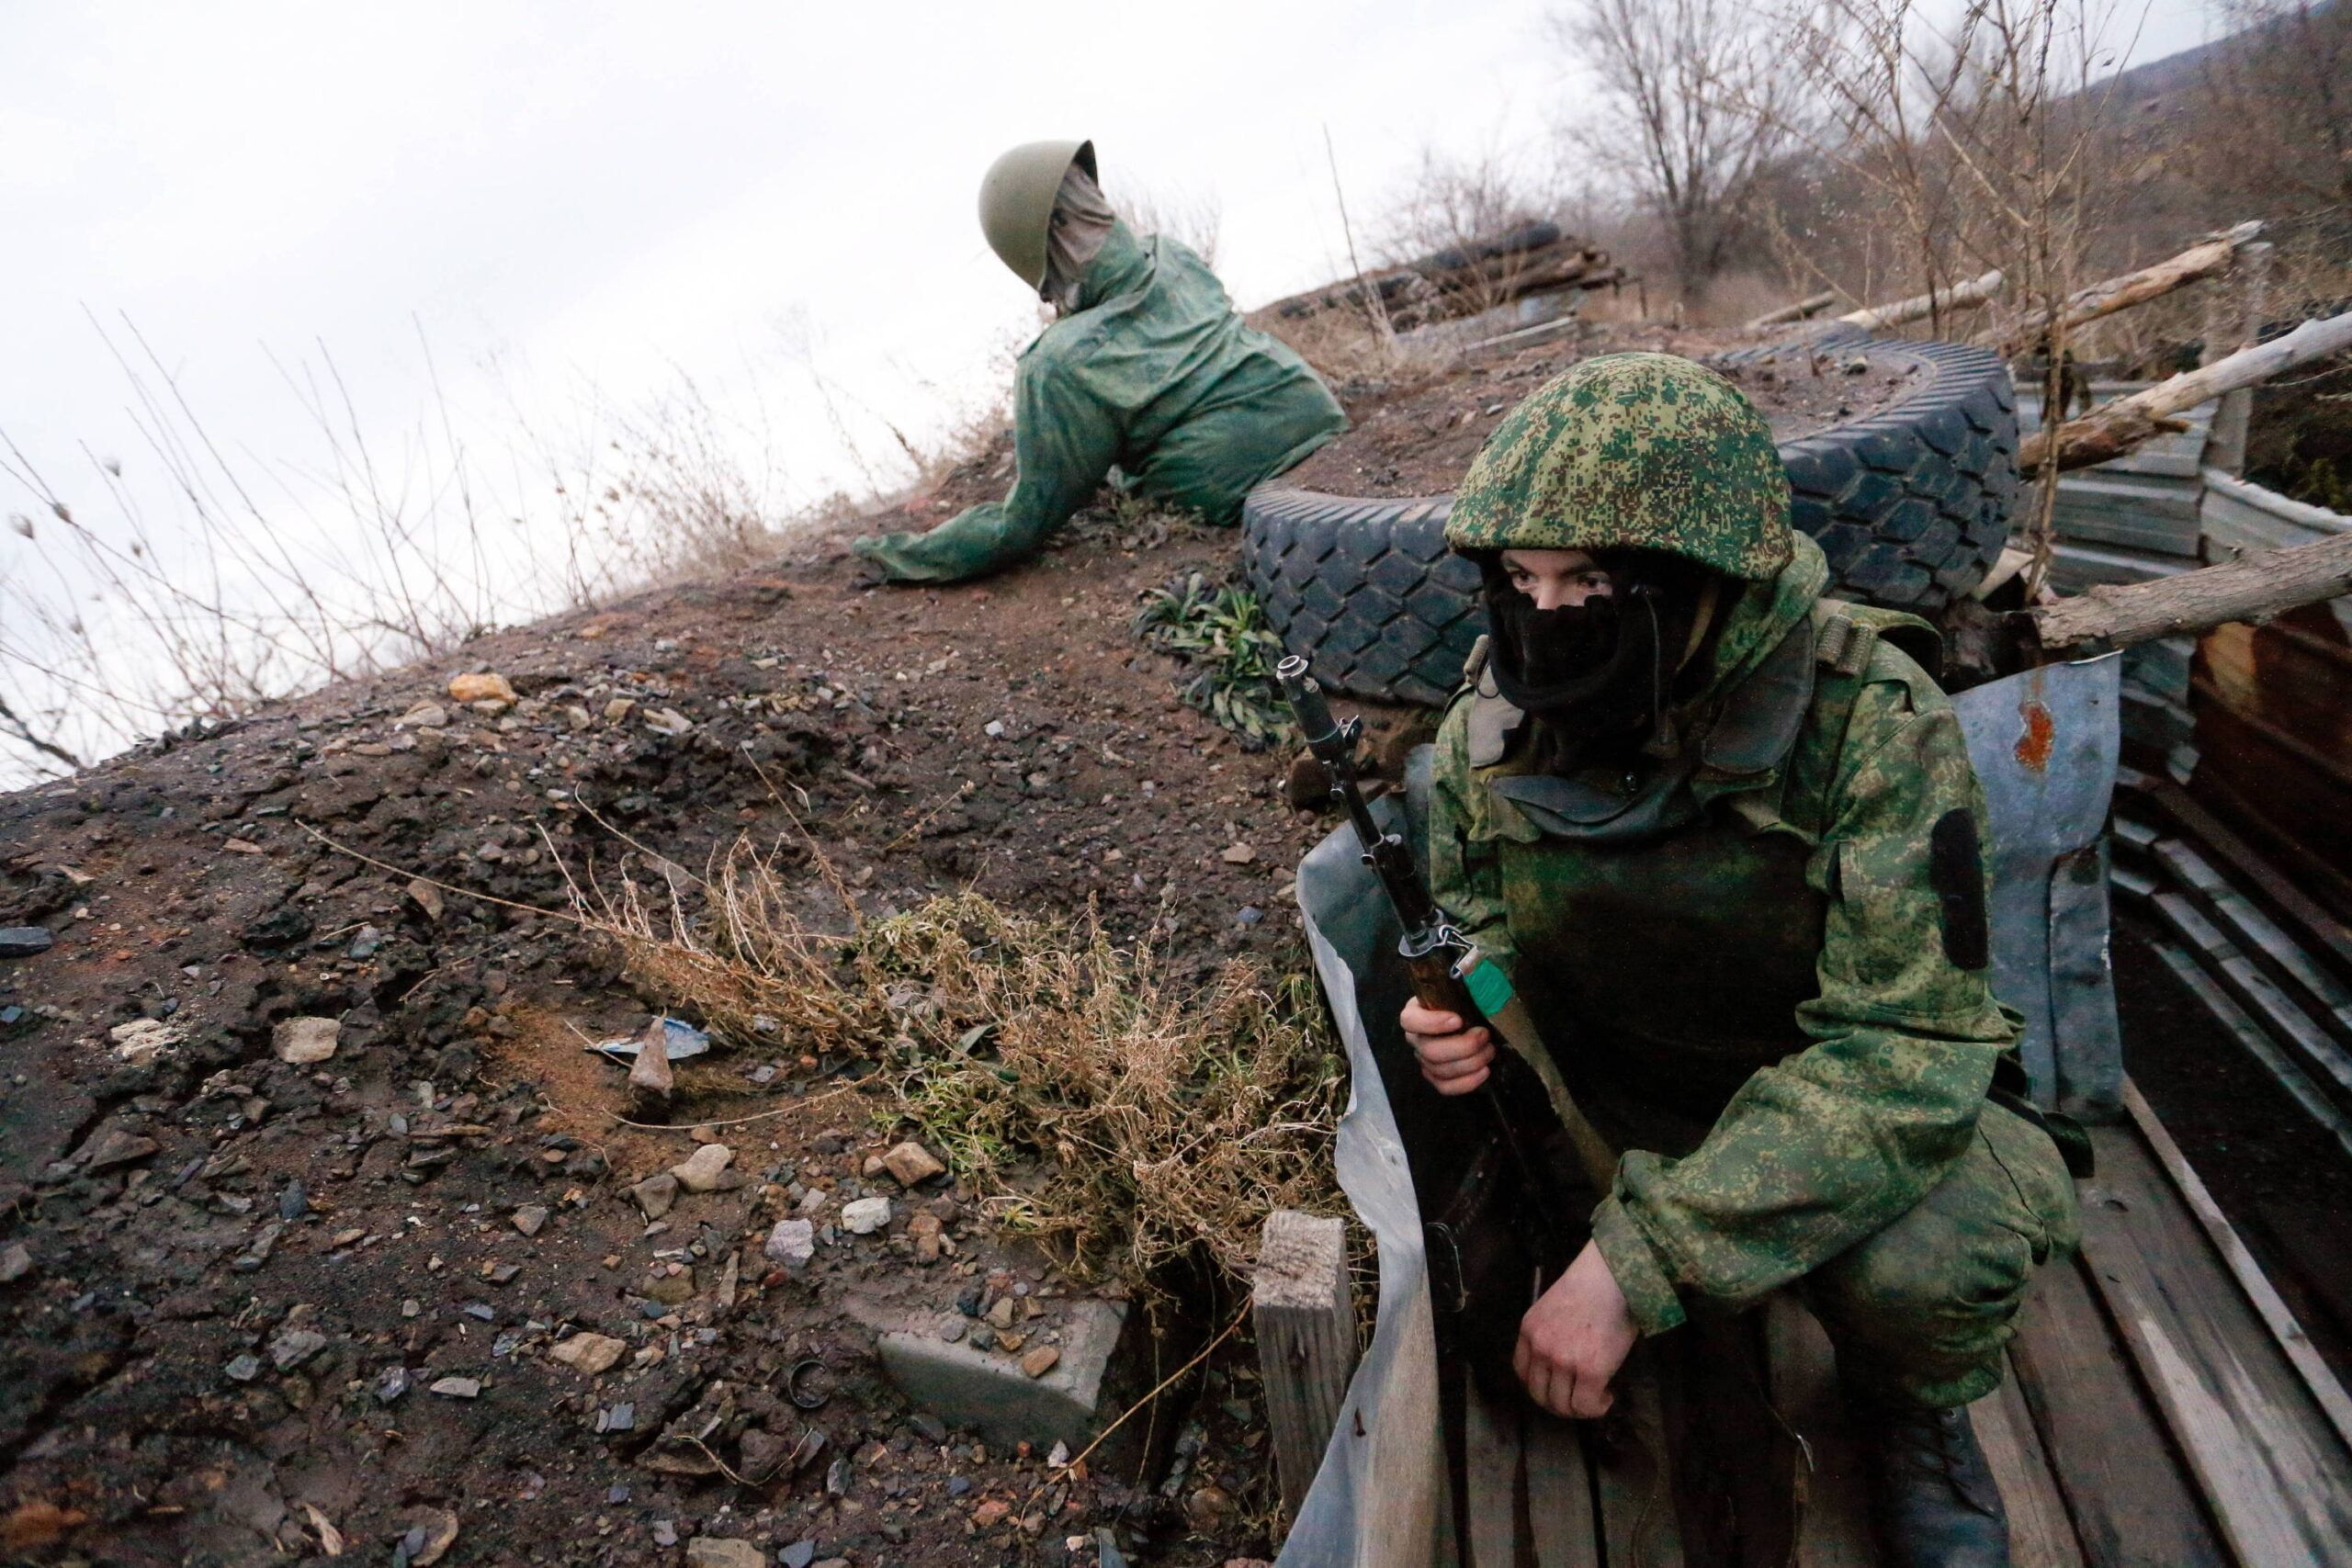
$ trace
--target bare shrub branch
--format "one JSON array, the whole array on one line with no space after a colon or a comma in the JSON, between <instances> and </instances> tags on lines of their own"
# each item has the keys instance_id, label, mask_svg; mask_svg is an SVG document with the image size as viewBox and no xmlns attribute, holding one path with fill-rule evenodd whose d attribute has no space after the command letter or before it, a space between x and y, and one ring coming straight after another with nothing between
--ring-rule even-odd
<instances>
[{"instance_id":1,"label":"bare shrub branch","mask_svg":"<svg viewBox=\"0 0 2352 1568\"><path fill-rule=\"evenodd\" d=\"M755 1048L830 1051L876 1064L898 1088L897 1106L948 1153L953 1168L988 1188L987 1206L1003 1224L1041 1239L1082 1278L1118 1274L1137 1288L1153 1288L1169 1262L1193 1256L1245 1279L1265 1214L1276 1207L1340 1213L1329 1147L1345 1096L1345 1074L1304 976L1279 983L1250 962L1233 962L1205 984L1182 983L1157 949L1116 947L1091 915L1070 920L1014 914L971 892L934 898L902 915L866 922L836 877L831 893L845 914L830 929L812 922L808 886L786 877L780 854L742 840L720 861L694 908L668 884L575 891L583 922L615 938L641 983L699 1009L719 1032Z\"/></svg>"}]
</instances>

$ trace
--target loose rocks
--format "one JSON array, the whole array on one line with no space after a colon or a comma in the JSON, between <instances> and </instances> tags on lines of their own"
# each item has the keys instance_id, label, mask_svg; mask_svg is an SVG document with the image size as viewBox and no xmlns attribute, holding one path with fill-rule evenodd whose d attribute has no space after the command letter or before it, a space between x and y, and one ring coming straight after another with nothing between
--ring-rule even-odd
<instances>
[{"instance_id":1,"label":"loose rocks","mask_svg":"<svg viewBox=\"0 0 2352 1568\"><path fill-rule=\"evenodd\" d=\"M665 1172L645 1179L628 1190L648 1221L663 1219L674 1203L682 1183L677 1176Z\"/></svg>"},{"instance_id":2,"label":"loose rocks","mask_svg":"<svg viewBox=\"0 0 2352 1568\"><path fill-rule=\"evenodd\" d=\"M30 957L49 951L53 943L52 934L47 928L28 926L0 928L0 957L10 958Z\"/></svg>"},{"instance_id":3,"label":"loose rocks","mask_svg":"<svg viewBox=\"0 0 2352 1568\"><path fill-rule=\"evenodd\" d=\"M406 1561L413 1568L424 1568L440 1561L458 1537L460 1524L454 1513L440 1509L425 1509L418 1516L401 1540Z\"/></svg>"},{"instance_id":4,"label":"loose rocks","mask_svg":"<svg viewBox=\"0 0 2352 1568\"><path fill-rule=\"evenodd\" d=\"M880 1158L891 1176L904 1187L910 1188L945 1172L946 1167L918 1142L909 1140L900 1143L885 1152Z\"/></svg>"},{"instance_id":5,"label":"loose rocks","mask_svg":"<svg viewBox=\"0 0 2352 1568\"><path fill-rule=\"evenodd\" d=\"M92 1174L144 1158L157 1152L161 1145L154 1140L117 1127L108 1129L87 1150L85 1169Z\"/></svg>"},{"instance_id":6,"label":"loose rocks","mask_svg":"<svg viewBox=\"0 0 2352 1568\"><path fill-rule=\"evenodd\" d=\"M879 1197L870 1197L853 1201L842 1207L841 1219L843 1228L854 1235L870 1235L887 1226L890 1220L892 1212L889 1199Z\"/></svg>"},{"instance_id":7,"label":"loose rocks","mask_svg":"<svg viewBox=\"0 0 2352 1568\"><path fill-rule=\"evenodd\" d=\"M631 1063L627 1083L639 1104L657 1104L667 1100L674 1086L674 1077L668 1057L663 1021L657 1019L648 1031L641 1047Z\"/></svg>"},{"instance_id":8,"label":"loose rocks","mask_svg":"<svg viewBox=\"0 0 2352 1568\"><path fill-rule=\"evenodd\" d=\"M815 1235L813 1223L805 1219L787 1218L777 1222L772 1229L764 1246L765 1257L787 1268L796 1268L805 1265L813 1258L815 1250Z\"/></svg>"},{"instance_id":9,"label":"loose rocks","mask_svg":"<svg viewBox=\"0 0 2352 1568\"><path fill-rule=\"evenodd\" d=\"M272 1050L279 1061L292 1065L311 1065L330 1059L336 1054L341 1026L337 1020L311 1017L284 1020L273 1028Z\"/></svg>"},{"instance_id":10,"label":"loose rocks","mask_svg":"<svg viewBox=\"0 0 2352 1568\"><path fill-rule=\"evenodd\" d=\"M116 1027L108 1032L116 1055L133 1066L144 1065L181 1041L181 1032L172 1025L154 1020L140 1019Z\"/></svg>"},{"instance_id":11,"label":"loose rocks","mask_svg":"<svg viewBox=\"0 0 2352 1568\"><path fill-rule=\"evenodd\" d=\"M764 1568L765 1557L759 1548L745 1540L708 1537L698 1537L686 1543L685 1561L690 1568Z\"/></svg>"},{"instance_id":12,"label":"loose rocks","mask_svg":"<svg viewBox=\"0 0 2352 1568\"><path fill-rule=\"evenodd\" d=\"M701 1146L686 1160L673 1168L670 1173L685 1190L697 1193L707 1192L717 1189L733 1156L732 1149L724 1144L708 1144Z\"/></svg>"},{"instance_id":13,"label":"loose rocks","mask_svg":"<svg viewBox=\"0 0 2352 1568\"><path fill-rule=\"evenodd\" d=\"M548 1352L550 1359L571 1367L586 1375L601 1374L616 1364L627 1349L626 1342L618 1338L593 1332L583 1332L572 1336L551 1348Z\"/></svg>"},{"instance_id":14,"label":"loose rocks","mask_svg":"<svg viewBox=\"0 0 2352 1568\"><path fill-rule=\"evenodd\" d=\"M448 694L455 701L468 704L485 701L513 704L518 700L517 694L503 675L494 672L459 674L453 678L448 684Z\"/></svg>"}]
</instances>

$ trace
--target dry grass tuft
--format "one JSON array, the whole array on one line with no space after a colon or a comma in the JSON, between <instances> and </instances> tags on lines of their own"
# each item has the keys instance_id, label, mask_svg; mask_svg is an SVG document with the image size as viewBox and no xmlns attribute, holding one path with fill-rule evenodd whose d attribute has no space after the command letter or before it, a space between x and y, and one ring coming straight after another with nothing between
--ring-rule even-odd
<instances>
[{"instance_id":1,"label":"dry grass tuft","mask_svg":"<svg viewBox=\"0 0 2352 1568\"><path fill-rule=\"evenodd\" d=\"M1331 1169L1330 1141L1346 1097L1345 1072L1308 981L1235 961L1204 984L1180 980L1163 952L1117 946L1091 914L1073 919L1014 913L969 890L881 920L865 921L837 881L822 899L782 874L777 857L741 842L704 884L699 912L665 892L657 902L633 883L582 903L583 918L621 942L631 974L662 994L699 1008L715 1030L751 1048L832 1051L872 1062L897 1087L899 1103L1007 1226L1040 1239L1074 1274L1150 1287L1176 1262L1196 1258L1245 1280L1265 1216L1276 1207L1343 1213ZM822 903L837 913L830 928L811 911Z\"/></svg>"},{"instance_id":2,"label":"dry grass tuft","mask_svg":"<svg viewBox=\"0 0 2352 1568\"><path fill-rule=\"evenodd\" d=\"M1258 312L1248 318L1250 324L1269 333L1293 349L1328 382L1337 387L1351 381L1392 379L1408 372L1390 342L1383 337L1369 318L1358 310L1320 310L1302 318L1283 318L1269 310Z\"/></svg>"}]
</instances>

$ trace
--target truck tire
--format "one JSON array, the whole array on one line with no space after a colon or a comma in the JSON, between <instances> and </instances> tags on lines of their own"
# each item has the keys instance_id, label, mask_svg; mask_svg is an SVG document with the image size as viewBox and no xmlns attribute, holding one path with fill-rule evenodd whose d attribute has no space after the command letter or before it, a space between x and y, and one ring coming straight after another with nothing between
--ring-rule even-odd
<instances>
[{"instance_id":1,"label":"truck tire","mask_svg":"<svg viewBox=\"0 0 2352 1568\"><path fill-rule=\"evenodd\" d=\"M1850 331L1812 337L1815 347L1916 361L1918 384L1900 400L1874 412L1781 445L1793 491L1792 523L1820 543L1831 569L1831 593L1860 602L1931 615L1977 585L2003 548L2018 485L2014 388L1997 354L1952 344L1867 339ZM1278 478L1246 498L1242 516L1244 571L1287 649L1306 657L1324 685L1368 700L1434 705L1444 702L1485 624L1479 572L1446 548L1442 537L1451 495L1381 500L1342 498L1283 486ZM1744 369L1799 345L1741 351L1716 362Z\"/></svg>"}]
</instances>

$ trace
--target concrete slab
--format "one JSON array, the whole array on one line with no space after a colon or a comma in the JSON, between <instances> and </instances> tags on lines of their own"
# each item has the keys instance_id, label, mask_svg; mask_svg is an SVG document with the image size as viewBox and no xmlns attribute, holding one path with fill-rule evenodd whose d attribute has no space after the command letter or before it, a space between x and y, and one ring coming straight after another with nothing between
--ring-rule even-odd
<instances>
[{"instance_id":1,"label":"concrete slab","mask_svg":"<svg viewBox=\"0 0 2352 1568\"><path fill-rule=\"evenodd\" d=\"M1093 1435L1106 1414L1099 1409L1105 1375L1126 1317L1127 1303L1080 1300L1065 1309L1057 1362L1042 1378L1026 1375L1018 1357L980 1350L920 1332L889 1332L879 1336L877 1348L885 1371L913 1404L955 1425L970 1428L992 1443L1029 1442L1041 1450L1060 1440L1077 1449Z\"/></svg>"}]
</instances>

